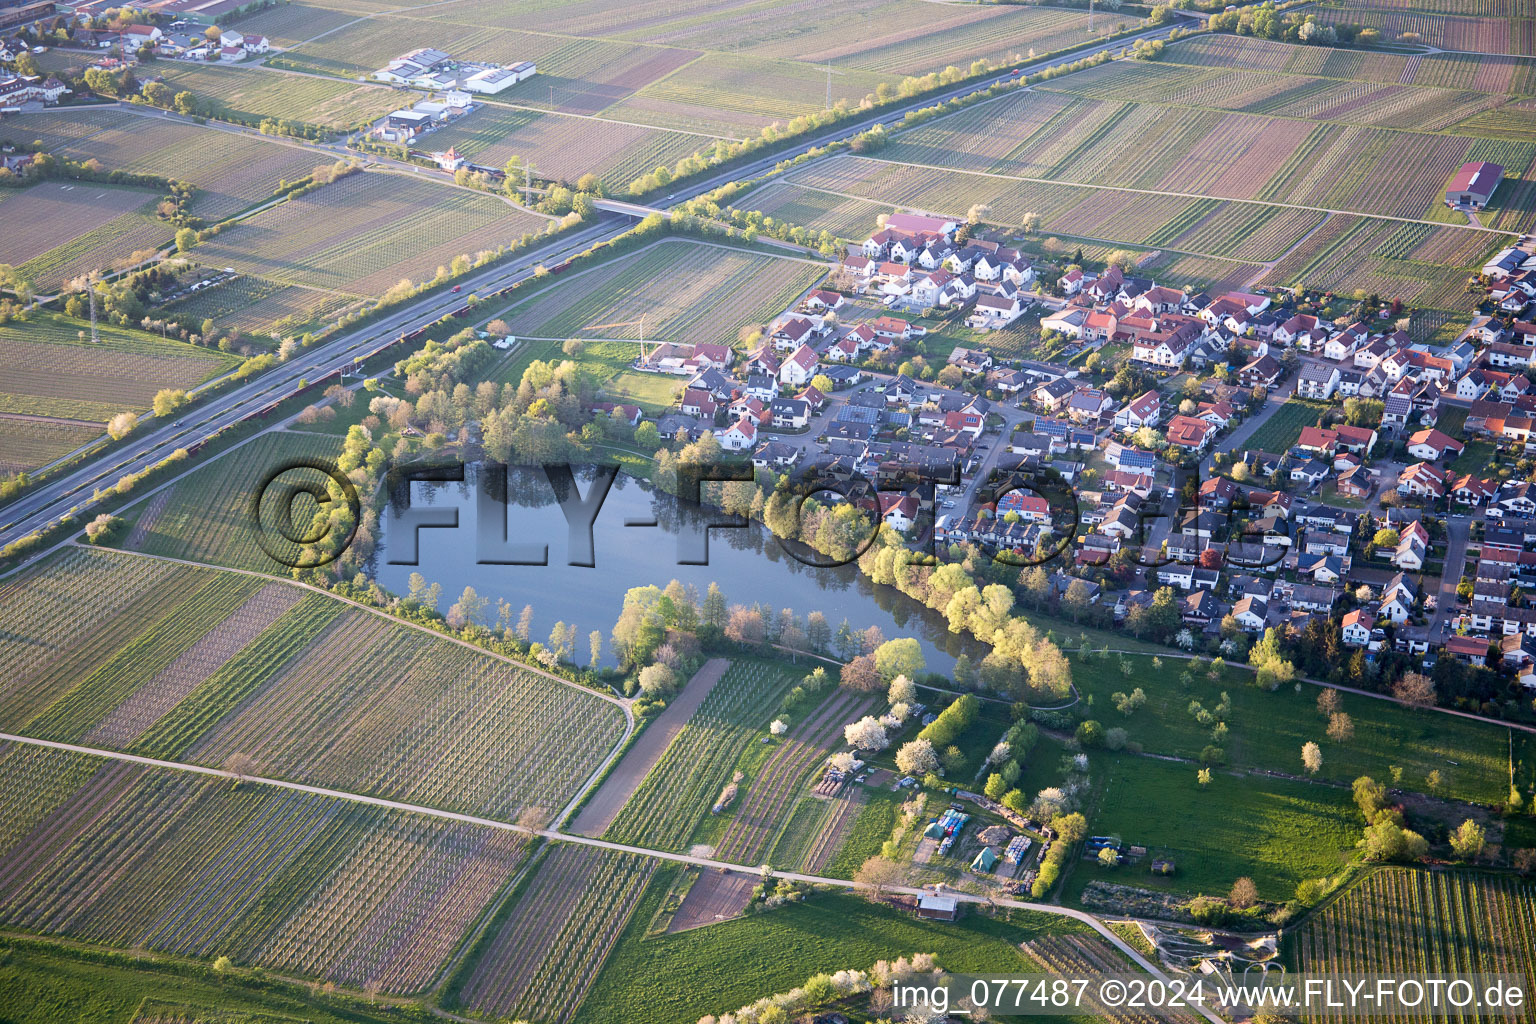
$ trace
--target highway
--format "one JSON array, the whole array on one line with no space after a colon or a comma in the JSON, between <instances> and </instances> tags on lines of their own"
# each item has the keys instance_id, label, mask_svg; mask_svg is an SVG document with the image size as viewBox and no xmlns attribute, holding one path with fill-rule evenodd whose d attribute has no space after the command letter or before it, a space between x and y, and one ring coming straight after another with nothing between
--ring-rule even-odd
<instances>
[{"instance_id":1,"label":"highway","mask_svg":"<svg viewBox=\"0 0 1536 1024\"><path fill-rule=\"evenodd\" d=\"M593 224L548 246L536 248L459 282L459 293L444 288L399 308L382 319L296 354L290 361L204 403L172 423L158 424L136 438L129 448L107 452L58 477L0 509L0 548L57 522L66 515L82 513L95 502L94 492L111 486L123 476L149 468L180 448L192 448L230 425L298 391L301 379L310 383L350 368L356 360L373 355L405 334L430 324L461 305L469 293L485 294L533 276L537 265L554 263L629 229L632 218L656 211L654 207L614 200L603 201L601 215ZM907 112L942 103L1016 79L1010 71L976 82L969 82L860 119L832 126L815 138L785 146L750 162L717 172L656 204L664 207L702 195L729 182L756 177L797 153L864 132L878 124L896 126ZM1132 45L1140 39L1165 39L1173 29L1188 23L1176 17L1168 24L1067 55L1026 64L1021 74L1038 72Z\"/></svg>"},{"instance_id":2,"label":"highway","mask_svg":"<svg viewBox=\"0 0 1536 1024\"><path fill-rule=\"evenodd\" d=\"M632 221L616 215L604 215L590 226L463 279L458 292L445 288L314 348L297 352L289 361L188 411L182 419L155 425L129 448L109 452L55 479L0 509L0 547L90 505L93 491L110 487L121 477L148 468L180 448L190 448L239 420L299 391L301 380L312 383L331 375L348 371L358 359L365 359L397 341L401 334L429 325L463 304L470 293L488 293L533 276L538 265L558 262L628 228Z\"/></svg>"}]
</instances>

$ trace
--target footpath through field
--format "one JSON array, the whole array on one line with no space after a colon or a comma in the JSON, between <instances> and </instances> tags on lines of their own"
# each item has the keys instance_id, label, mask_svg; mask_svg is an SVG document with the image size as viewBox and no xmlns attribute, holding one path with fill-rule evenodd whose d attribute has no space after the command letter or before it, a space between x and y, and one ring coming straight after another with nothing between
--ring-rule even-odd
<instances>
[{"instance_id":1,"label":"footpath through field","mask_svg":"<svg viewBox=\"0 0 1536 1024\"><path fill-rule=\"evenodd\" d=\"M729 863L705 857L654 850L548 829L535 829L500 820L277 779L240 775L231 771L1 732L0 741L41 747L175 771L229 779L236 782L263 785L505 831L522 832L552 841L594 847L714 870L761 876L761 867ZM1149 974L1166 981L1168 975L1091 914L1067 907L950 891L949 895L962 902L1000 906L1071 918L1085 924ZM772 871L772 877L847 889L855 885L848 880L787 871ZM915 896L929 893L928 889L906 886L891 886L889 892ZM1223 1018L1203 1007L1200 1011L1212 1024L1228 1024Z\"/></svg>"},{"instance_id":2,"label":"footpath through field","mask_svg":"<svg viewBox=\"0 0 1536 1024\"><path fill-rule=\"evenodd\" d=\"M731 665L730 659L714 658L704 664L658 718L646 728L570 825L571 831L584 836L597 837L604 833L641 782L659 760L671 742L693 716Z\"/></svg>"}]
</instances>

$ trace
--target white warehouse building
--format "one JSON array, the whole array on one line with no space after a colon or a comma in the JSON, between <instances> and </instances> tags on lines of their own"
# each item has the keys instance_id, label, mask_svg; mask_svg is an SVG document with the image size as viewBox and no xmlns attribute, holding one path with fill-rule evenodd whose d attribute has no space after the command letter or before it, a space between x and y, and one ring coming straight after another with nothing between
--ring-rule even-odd
<instances>
[{"instance_id":1,"label":"white warehouse building","mask_svg":"<svg viewBox=\"0 0 1536 1024\"><path fill-rule=\"evenodd\" d=\"M483 94L496 94L516 83L523 81L536 73L536 66L531 62L522 62L511 66L489 68L476 72L462 81L461 88L471 92Z\"/></svg>"}]
</instances>

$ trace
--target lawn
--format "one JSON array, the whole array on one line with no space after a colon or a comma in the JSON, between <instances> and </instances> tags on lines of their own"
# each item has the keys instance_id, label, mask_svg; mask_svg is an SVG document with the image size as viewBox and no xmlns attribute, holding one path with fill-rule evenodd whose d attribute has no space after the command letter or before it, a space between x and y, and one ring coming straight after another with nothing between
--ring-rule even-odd
<instances>
[{"instance_id":1,"label":"lawn","mask_svg":"<svg viewBox=\"0 0 1536 1024\"><path fill-rule=\"evenodd\" d=\"M1188 710L1191 700L1213 711L1225 691L1233 707L1226 719L1230 733L1224 745L1229 763L1238 767L1301 775L1300 749L1305 742L1318 742L1324 761L1319 777L1345 786L1364 773L1389 781L1391 765L1403 768L1402 788L1425 791L1427 773L1438 769L1442 778L1441 795L1487 803L1501 802L1508 787L1508 734L1506 728L1429 711L1410 710L1392 702L1344 693L1343 708L1354 719L1355 737L1343 745L1325 737L1326 720L1315 711L1319 688L1310 684L1269 692L1253 687L1251 673L1231 668L1218 684L1201 675L1187 689L1180 680L1186 663L1165 657L1161 671L1152 669L1144 658L1127 657L1132 670L1129 678L1119 671L1119 660L1074 662L1074 680L1084 695L1093 699L1094 716L1107 727L1125 727L1130 740L1142 743L1147 752L1194 758L1212 741L1209 730L1199 725ZM1127 717L1115 710L1110 695L1116 691L1127 692L1140 685L1148 697L1146 706Z\"/></svg>"},{"instance_id":2,"label":"lawn","mask_svg":"<svg viewBox=\"0 0 1536 1024\"><path fill-rule=\"evenodd\" d=\"M1244 447L1274 453L1283 453L1297 442L1304 427L1316 425L1320 415L1332 407L1327 404L1292 398L1281 405L1246 441Z\"/></svg>"},{"instance_id":3,"label":"lawn","mask_svg":"<svg viewBox=\"0 0 1536 1024\"><path fill-rule=\"evenodd\" d=\"M1496 446L1491 440L1479 440L1467 441L1464 451L1447 465L1459 472L1482 474L1489 472L1491 467L1497 468L1498 462L1498 451Z\"/></svg>"},{"instance_id":4,"label":"lawn","mask_svg":"<svg viewBox=\"0 0 1536 1024\"><path fill-rule=\"evenodd\" d=\"M644 938L646 927L672 878L670 871L659 873L575 1018L577 1024L630 1020L650 1024L693 1024L702 1014L728 1012L754 999L796 987L813 973L868 968L877 960L924 952L936 954L939 965L946 970L971 973L1028 970L1035 966L1017 947L1019 943L1045 935L1080 931L1081 926L1057 918L1014 911L1011 924L970 913L954 924L923 921L895 909L871 904L848 894L823 894L764 913L675 934Z\"/></svg>"},{"instance_id":5,"label":"lawn","mask_svg":"<svg viewBox=\"0 0 1536 1024\"><path fill-rule=\"evenodd\" d=\"M1284 781L1218 771L1204 790L1196 783L1196 766L1130 755L1099 755L1093 757L1102 780L1096 809L1089 816L1090 834L1119 836L1127 845L1147 846L1148 858L1139 865L1106 870L1095 862L1076 861L1065 891L1067 902L1076 902L1085 886L1097 879L1179 892L1225 895L1238 877L1252 877L1264 899L1289 900L1298 882L1336 872L1353 850L1363 828L1348 789L1311 783ZM1167 879L1146 871L1152 858L1172 857L1178 872Z\"/></svg>"},{"instance_id":6,"label":"lawn","mask_svg":"<svg viewBox=\"0 0 1536 1024\"><path fill-rule=\"evenodd\" d=\"M617 403L631 403L640 406L645 413L652 415L662 412L674 405L681 393L684 380L678 376L625 370L607 382L603 388L604 398Z\"/></svg>"}]
</instances>

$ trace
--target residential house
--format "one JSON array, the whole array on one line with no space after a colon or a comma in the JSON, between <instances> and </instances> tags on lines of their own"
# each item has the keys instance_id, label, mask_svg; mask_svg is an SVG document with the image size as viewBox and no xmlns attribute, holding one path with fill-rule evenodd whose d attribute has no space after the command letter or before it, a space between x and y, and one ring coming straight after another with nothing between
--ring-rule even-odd
<instances>
[{"instance_id":1,"label":"residential house","mask_svg":"<svg viewBox=\"0 0 1536 1024\"><path fill-rule=\"evenodd\" d=\"M814 350L809 345L801 344L781 365L779 379L782 383L795 387L802 387L808 384L817 372L819 360Z\"/></svg>"},{"instance_id":2,"label":"residential house","mask_svg":"<svg viewBox=\"0 0 1536 1024\"><path fill-rule=\"evenodd\" d=\"M1408 451L1413 457L1427 461L1436 461L1448 455L1452 457L1459 456L1466 447L1462 442L1438 430L1430 428L1418 431L1409 437Z\"/></svg>"},{"instance_id":3,"label":"residential house","mask_svg":"<svg viewBox=\"0 0 1536 1024\"><path fill-rule=\"evenodd\" d=\"M1148 390L1130 401L1117 412L1115 418L1115 427L1132 431L1145 427L1157 427L1160 421L1161 403L1159 392L1153 390Z\"/></svg>"},{"instance_id":4,"label":"residential house","mask_svg":"<svg viewBox=\"0 0 1536 1024\"><path fill-rule=\"evenodd\" d=\"M1338 366L1323 363L1307 363L1300 370L1297 380L1297 393L1299 397L1321 400L1331 400L1339 381L1340 373Z\"/></svg>"}]
</instances>

